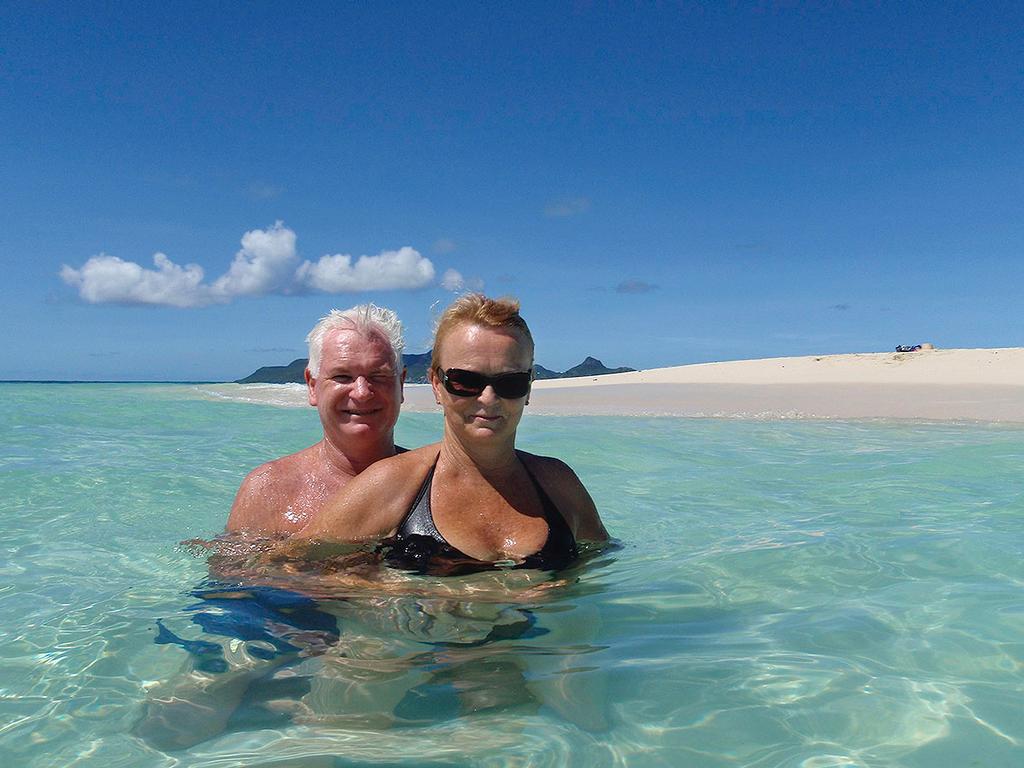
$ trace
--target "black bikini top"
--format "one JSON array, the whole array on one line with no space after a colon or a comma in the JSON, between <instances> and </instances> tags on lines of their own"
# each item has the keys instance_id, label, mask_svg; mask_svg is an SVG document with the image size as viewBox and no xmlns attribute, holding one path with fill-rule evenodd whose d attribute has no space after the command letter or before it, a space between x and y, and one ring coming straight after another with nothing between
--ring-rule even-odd
<instances>
[{"instance_id":1,"label":"black bikini top","mask_svg":"<svg viewBox=\"0 0 1024 768\"><path fill-rule=\"evenodd\" d=\"M437 458L423 481L411 507L399 525L396 534L383 542L381 548L388 563L398 568L436 575L455 575L495 568L498 564L473 558L452 547L436 528L430 506L430 495ZM563 516L524 462L522 463L541 501L544 518L548 525L548 536L543 547L512 567L557 570L565 567L579 556L575 539Z\"/></svg>"}]
</instances>

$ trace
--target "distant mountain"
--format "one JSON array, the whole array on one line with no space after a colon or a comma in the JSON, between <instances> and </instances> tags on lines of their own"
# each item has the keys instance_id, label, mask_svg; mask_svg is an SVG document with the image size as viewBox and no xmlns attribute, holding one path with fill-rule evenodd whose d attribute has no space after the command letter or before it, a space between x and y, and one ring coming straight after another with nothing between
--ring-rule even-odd
<instances>
[{"instance_id":1,"label":"distant mountain","mask_svg":"<svg viewBox=\"0 0 1024 768\"><path fill-rule=\"evenodd\" d=\"M608 368L599 360L588 355L583 362L567 370L560 374L561 378L593 376L635 371L635 369L627 367L620 367L612 369Z\"/></svg>"},{"instance_id":2,"label":"distant mountain","mask_svg":"<svg viewBox=\"0 0 1024 768\"><path fill-rule=\"evenodd\" d=\"M407 370L406 383L427 383L428 379L427 374L432 353L430 351L420 354L403 354L403 361Z\"/></svg>"},{"instance_id":3,"label":"distant mountain","mask_svg":"<svg viewBox=\"0 0 1024 768\"><path fill-rule=\"evenodd\" d=\"M563 372L554 371L535 364L535 376L536 380L580 377L604 375L608 374L634 371L635 369L627 367L608 368L599 360L589 355L583 362Z\"/></svg>"},{"instance_id":4,"label":"distant mountain","mask_svg":"<svg viewBox=\"0 0 1024 768\"><path fill-rule=\"evenodd\" d=\"M539 380L560 378L562 375L560 372L554 371L538 364L534 364L535 375L535 379Z\"/></svg>"},{"instance_id":5,"label":"distant mountain","mask_svg":"<svg viewBox=\"0 0 1024 768\"><path fill-rule=\"evenodd\" d=\"M257 383L304 383L304 371L308 360L304 358L295 360L286 366L263 366L248 376L235 382L240 384ZM548 379L593 376L632 371L636 369L621 367L612 369L607 367L598 359L588 356L583 362L563 372L556 372L535 363L536 379ZM406 383L426 383L431 352L403 355L403 361L407 370Z\"/></svg>"},{"instance_id":6,"label":"distant mountain","mask_svg":"<svg viewBox=\"0 0 1024 768\"><path fill-rule=\"evenodd\" d=\"M240 384L257 383L304 383L304 371L308 361L306 358L293 360L288 366L266 366L260 368L248 376L235 382Z\"/></svg>"},{"instance_id":7,"label":"distant mountain","mask_svg":"<svg viewBox=\"0 0 1024 768\"><path fill-rule=\"evenodd\" d=\"M307 358L293 360L288 366L265 366L258 369L247 377L235 381L234 383L246 384L251 383L305 383L304 372L308 362ZM423 383L427 382L426 373L430 358L430 352L420 354L403 354L403 361L407 370L407 382L412 383Z\"/></svg>"}]
</instances>

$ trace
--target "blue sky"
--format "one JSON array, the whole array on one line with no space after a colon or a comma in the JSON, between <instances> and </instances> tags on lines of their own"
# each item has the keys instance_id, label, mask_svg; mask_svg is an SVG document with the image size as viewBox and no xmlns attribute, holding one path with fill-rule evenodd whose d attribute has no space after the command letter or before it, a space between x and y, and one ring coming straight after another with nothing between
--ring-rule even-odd
<instances>
[{"instance_id":1,"label":"blue sky","mask_svg":"<svg viewBox=\"0 0 1024 768\"><path fill-rule=\"evenodd\" d=\"M304 355L304 333L324 311L370 300L396 308L406 323L409 351L428 348L432 315L462 286L518 296L538 342L537 362L560 371L593 354L612 366L650 367L752 357L888 350L898 344L930 341L943 348L1023 345L1024 227L1024 10L1014 3L672 4L434 3L285 5L258 3L6 3L0 6L0 211L1 379L224 380Z\"/></svg>"}]
</instances>

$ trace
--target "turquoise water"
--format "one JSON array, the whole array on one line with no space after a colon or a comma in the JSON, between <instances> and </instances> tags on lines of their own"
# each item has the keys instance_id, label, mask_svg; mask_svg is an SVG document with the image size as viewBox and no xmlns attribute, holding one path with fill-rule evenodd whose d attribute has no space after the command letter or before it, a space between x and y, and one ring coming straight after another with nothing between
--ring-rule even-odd
<instances>
[{"instance_id":1,"label":"turquoise water","mask_svg":"<svg viewBox=\"0 0 1024 768\"><path fill-rule=\"evenodd\" d=\"M374 574L319 605L340 627L335 643L316 651L317 633L288 635L303 651L286 663L255 659L246 643L201 630L190 593L207 576L206 563L176 543L217 533L246 469L317 439L315 411L209 399L194 385L0 385L0 511L4 529L0 577L0 766L345 766L356 765L611 766L1021 766L1024 760L1024 428L986 425L667 419L526 417L520 431L521 448L565 457L585 480L620 547L597 556L559 582L544 573L446 580ZM196 722L214 732L186 749L168 750L136 735L158 693L173 688L187 701L203 684L245 679L246 686L203 688L214 713ZM158 619L179 638L212 642L228 662L227 673L196 676L190 655L180 645L155 643ZM407 414L399 421L399 441L412 446L437 438L441 423L435 414Z\"/></svg>"}]
</instances>

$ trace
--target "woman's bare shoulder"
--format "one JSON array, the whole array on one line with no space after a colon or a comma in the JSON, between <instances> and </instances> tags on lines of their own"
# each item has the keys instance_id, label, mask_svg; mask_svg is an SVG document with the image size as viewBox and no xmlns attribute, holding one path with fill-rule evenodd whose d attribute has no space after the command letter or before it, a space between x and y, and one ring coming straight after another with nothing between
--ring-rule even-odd
<instances>
[{"instance_id":1,"label":"woman's bare shoulder","mask_svg":"<svg viewBox=\"0 0 1024 768\"><path fill-rule=\"evenodd\" d=\"M519 454L527 467L544 489L569 525L577 539L588 541L605 541L609 536L600 519L595 503L584 485L573 469L565 462L557 458L538 455L520 451Z\"/></svg>"},{"instance_id":2,"label":"woman's bare shoulder","mask_svg":"<svg viewBox=\"0 0 1024 768\"><path fill-rule=\"evenodd\" d=\"M531 472L541 481L548 480L555 482L579 481L575 473L567 463L555 457L545 456L534 454L517 449L517 453Z\"/></svg>"},{"instance_id":3,"label":"woman's bare shoulder","mask_svg":"<svg viewBox=\"0 0 1024 768\"><path fill-rule=\"evenodd\" d=\"M363 485L385 481L398 477L403 477L420 468L428 468L438 456L439 444L431 444L416 449L408 450L385 459L380 460L371 465L350 482L349 488L358 488Z\"/></svg>"},{"instance_id":4,"label":"woman's bare shoulder","mask_svg":"<svg viewBox=\"0 0 1024 768\"><path fill-rule=\"evenodd\" d=\"M327 502L320 514L300 532L300 537L342 541L365 540L389 534L398 525L416 493L422 480L437 454L437 446L425 446L374 463L354 478Z\"/></svg>"}]
</instances>

